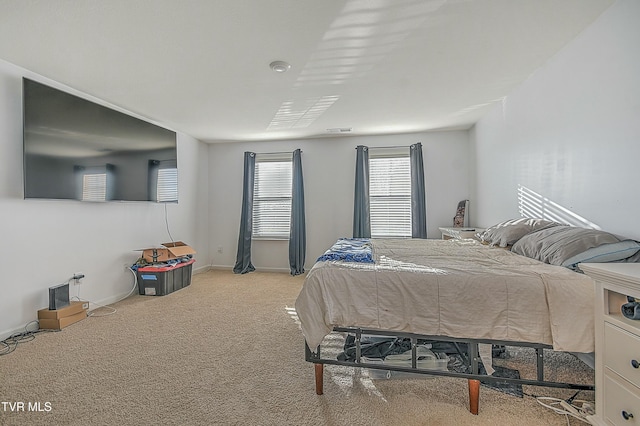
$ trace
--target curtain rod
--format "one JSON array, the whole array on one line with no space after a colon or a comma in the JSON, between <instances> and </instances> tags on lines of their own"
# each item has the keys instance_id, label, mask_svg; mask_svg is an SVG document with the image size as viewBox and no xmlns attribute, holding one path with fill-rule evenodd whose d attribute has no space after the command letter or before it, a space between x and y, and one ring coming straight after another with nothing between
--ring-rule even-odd
<instances>
[{"instance_id":1,"label":"curtain rod","mask_svg":"<svg viewBox=\"0 0 640 426\"><path fill-rule=\"evenodd\" d=\"M260 155L266 155L275 154L273 155L280 154L293 154L293 153L295 150L291 151L287 151L273 152L264 152L262 153L256 152L253 154ZM304 151L300 150L301 153Z\"/></svg>"},{"instance_id":2,"label":"curtain rod","mask_svg":"<svg viewBox=\"0 0 640 426\"><path fill-rule=\"evenodd\" d=\"M415 144L416 143L413 143L409 145L385 146L375 146L371 147L367 146L367 148L372 149L384 149L401 148L405 148ZM418 143L422 143L420 142L415 142ZM357 149L357 148L358 147L354 148Z\"/></svg>"}]
</instances>

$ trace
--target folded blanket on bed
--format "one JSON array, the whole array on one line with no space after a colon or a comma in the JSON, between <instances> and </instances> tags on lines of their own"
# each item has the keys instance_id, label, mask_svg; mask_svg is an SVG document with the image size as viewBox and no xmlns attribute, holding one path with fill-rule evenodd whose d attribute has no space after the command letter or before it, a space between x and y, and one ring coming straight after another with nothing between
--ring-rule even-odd
<instances>
[{"instance_id":1,"label":"folded blanket on bed","mask_svg":"<svg viewBox=\"0 0 640 426\"><path fill-rule=\"evenodd\" d=\"M373 263L372 247L369 239L357 238L341 238L329 249L321 256L316 261L343 261L352 262Z\"/></svg>"}]
</instances>

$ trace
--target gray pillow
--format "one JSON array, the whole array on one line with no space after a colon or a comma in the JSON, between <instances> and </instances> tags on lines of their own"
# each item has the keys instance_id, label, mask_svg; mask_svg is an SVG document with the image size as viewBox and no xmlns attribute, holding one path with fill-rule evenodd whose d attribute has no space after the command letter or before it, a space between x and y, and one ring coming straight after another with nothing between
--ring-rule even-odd
<instances>
[{"instance_id":1,"label":"gray pillow","mask_svg":"<svg viewBox=\"0 0 640 426\"><path fill-rule=\"evenodd\" d=\"M561 266L569 260L590 249L606 244L619 243L621 239L612 234L602 231L565 225L560 225L539 230L524 236L513 245L511 251L515 253L547 263ZM629 252L629 256L633 254Z\"/></svg>"},{"instance_id":2,"label":"gray pillow","mask_svg":"<svg viewBox=\"0 0 640 426\"><path fill-rule=\"evenodd\" d=\"M577 269L577 265L584 262L593 263L598 263L617 262L629 258L640 251L640 242L633 240L627 239L619 242L600 245L586 250L564 261L561 265L573 269Z\"/></svg>"},{"instance_id":3,"label":"gray pillow","mask_svg":"<svg viewBox=\"0 0 640 426\"><path fill-rule=\"evenodd\" d=\"M531 232L550 226L560 225L558 223L549 220L532 218L522 218L518 219L513 219L501 222L488 228L484 231L477 234L478 239L482 242L492 245L497 245L501 247L506 247L512 245L522 237Z\"/></svg>"}]
</instances>

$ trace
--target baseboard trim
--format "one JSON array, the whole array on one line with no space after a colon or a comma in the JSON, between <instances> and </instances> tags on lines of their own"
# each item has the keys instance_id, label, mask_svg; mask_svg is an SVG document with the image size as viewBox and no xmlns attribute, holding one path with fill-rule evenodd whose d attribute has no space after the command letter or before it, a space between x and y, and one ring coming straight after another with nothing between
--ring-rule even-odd
<instances>
[{"instance_id":1,"label":"baseboard trim","mask_svg":"<svg viewBox=\"0 0 640 426\"><path fill-rule=\"evenodd\" d=\"M198 274L203 273L208 271L212 268L210 265L206 265L198 268L194 268L192 272L194 273L192 274Z\"/></svg>"},{"instance_id":2,"label":"baseboard trim","mask_svg":"<svg viewBox=\"0 0 640 426\"><path fill-rule=\"evenodd\" d=\"M291 269L285 268L259 267L258 267L256 265L255 270L257 272L268 272L289 273ZM210 265L209 269L220 270L233 270L233 265Z\"/></svg>"}]
</instances>

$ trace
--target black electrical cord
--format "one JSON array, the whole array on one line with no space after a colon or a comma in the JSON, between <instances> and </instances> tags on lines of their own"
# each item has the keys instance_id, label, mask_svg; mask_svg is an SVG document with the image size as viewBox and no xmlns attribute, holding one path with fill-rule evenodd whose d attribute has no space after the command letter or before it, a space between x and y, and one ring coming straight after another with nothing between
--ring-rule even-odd
<instances>
[{"instance_id":1,"label":"black electrical cord","mask_svg":"<svg viewBox=\"0 0 640 426\"><path fill-rule=\"evenodd\" d=\"M167 203L164 203L164 207L165 219L166 229L170 239L173 244L174 242L174 240L171 234L169 227L168 215L167 208Z\"/></svg>"},{"instance_id":2,"label":"black electrical cord","mask_svg":"<svg viewBox=\"0 0 640 426\"><path fill-rule=\"evenodd\" d=\"M7 355L14 351L20 343L24 343L35 339L36 335L43 332L59 331L57 330L40 329L30 330L28 329L31 324L39 324L37 320L28 323L25 327L25 331L15 333L10 336L4 340L0 341L0 356Z\"/></svg>"}]
</instances>

